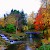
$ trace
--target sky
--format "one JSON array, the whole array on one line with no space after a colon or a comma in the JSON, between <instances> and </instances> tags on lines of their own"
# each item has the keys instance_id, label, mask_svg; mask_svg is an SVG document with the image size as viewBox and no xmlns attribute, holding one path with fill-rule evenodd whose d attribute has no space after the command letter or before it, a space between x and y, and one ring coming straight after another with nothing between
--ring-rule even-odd
<instances>
[{"instance_id":1,"label":"sky","mask_svg":"<svg viewBox=\"0 0 50 50\"><path fill-rule=\"evenodd\" d=\"M20 10L21 11L23 9L25 13L30 14L33 10L35 14L36 13L37 13L41 5L41 4L40 0L0 0L0 18L3 17L4 14L8 13L9 14L12 8L13 9Z\"/></svg>"}]
</instances>

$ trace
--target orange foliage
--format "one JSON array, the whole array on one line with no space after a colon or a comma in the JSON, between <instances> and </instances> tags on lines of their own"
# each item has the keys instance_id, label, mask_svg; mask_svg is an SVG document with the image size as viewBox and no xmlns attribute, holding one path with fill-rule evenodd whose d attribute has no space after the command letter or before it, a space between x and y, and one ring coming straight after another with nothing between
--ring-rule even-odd
<instances>
[{"instance_id":1,"label":"orange foliage","mask_svg":"<svg viewBox=\"0 0 50 50\"><path fill-rule=\"evenodd\" d=\"M36 30L43 29L44 29L43 24L44 24L42 19L42 15L39 13L38 13L35 19L34 25L35 23L35 28Z\"/></svg>"},{"instance_id":2,"label":"orange foliage","mask_svg":"<svg viewBox=\"0 0 50 50\"><path fill-rule=\"evenodd\" d=\"M0 19L0 24L3 28L4 26L4 19Z\"/></svg>"},{"instance_id":3,"label":"orange foliage","mask_svg":"<svg viewBox=\"0 0 50 50\"><path fill-rule=\"evenodd\" d=\"M48 44L48 40L46 39L42 39L41 41L43 42L41 43Z\"/></svg>"}]
</instances>

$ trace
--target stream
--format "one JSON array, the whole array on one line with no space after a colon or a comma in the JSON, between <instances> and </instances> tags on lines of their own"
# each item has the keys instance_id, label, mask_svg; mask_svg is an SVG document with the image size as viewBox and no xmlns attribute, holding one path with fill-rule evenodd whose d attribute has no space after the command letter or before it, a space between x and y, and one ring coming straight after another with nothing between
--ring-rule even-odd
<instances>
[{"instance_id":1,"label":"stream","mask_svg":"<svg viewBox=\"0 0 50 50\"><path fill-rule=\"evenodd\" d=\"M11 39L10 39L6 36L4 34L0 34L0 35L2 38L3 39L7 42L11 44L20 43L21 43L25 42L26 46L25 45L25 50L32 50L32 48L30 48L30 44L32 44L33 43L32 34L29 34L29 38L28 36L26 41L15 41Z\"/></svg>"}]
</instances>

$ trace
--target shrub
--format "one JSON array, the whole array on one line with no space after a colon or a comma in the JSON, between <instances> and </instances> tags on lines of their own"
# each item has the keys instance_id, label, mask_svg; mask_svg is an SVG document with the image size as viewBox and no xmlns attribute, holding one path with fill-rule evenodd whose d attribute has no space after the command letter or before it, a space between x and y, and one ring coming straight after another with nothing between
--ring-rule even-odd
<instances>
[{"instance_id":1,"label":"shrub","mask_svg":"<svg viewBox=\"0 0 50 50\"><path fill-rule=\"evenodd\" d=\"M5 31L11 33L11 32L15 32L16 30L15 26L12 24L7 24L5 28Z\"/></svg>"},{"instance_id":2,"label":"shrub","mask_svg":"<svg viewBox=\"0 0 50 50\"><path fill-rule=\"evenodd\" d=\"M41 47L40 45L40 48L35 49L37 50L50 50L50 44L46 45L44 43Z\"/></svg>"}]
</instances>

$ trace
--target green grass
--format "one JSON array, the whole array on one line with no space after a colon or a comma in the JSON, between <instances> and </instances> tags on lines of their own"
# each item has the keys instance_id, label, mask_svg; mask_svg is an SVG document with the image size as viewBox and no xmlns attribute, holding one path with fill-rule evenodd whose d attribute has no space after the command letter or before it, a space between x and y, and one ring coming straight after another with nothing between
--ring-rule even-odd
<instances>
[{"instance_id":1,"label":"green grass","mask_svg":"<svg viewBox=\"0 0 50 50\"><path fill-rule=\"evenodd\" d=\"M20 33L18 34L11 34L11 37L18 40L23 40L21 41L26 40L26 35L23 34L25 33ZM24 37L19 37L22 36ZM20 35L19 36L19 34L20 34Z\"/></svg>"},{"instance_id":2,"label":"green grass","mask_svg":"<svg viewBox=\"0 0 50 50\"><path fill-rule=\"evenodd\" d=\"M11 34L11 36L12 38L20 40L21 38L15 34Z\"/></svg>"},{"instance_id":3,"label":"green grass","mask_svg":"<svg viewBox=\"0 0 50 50\"><path fill-rule=\"evenodd\" d=\"M44 43L41 47L40 45L40 48L35 49L37 50L50 50L50 44L46 45Z\"/></svg>"}]
</instances>

